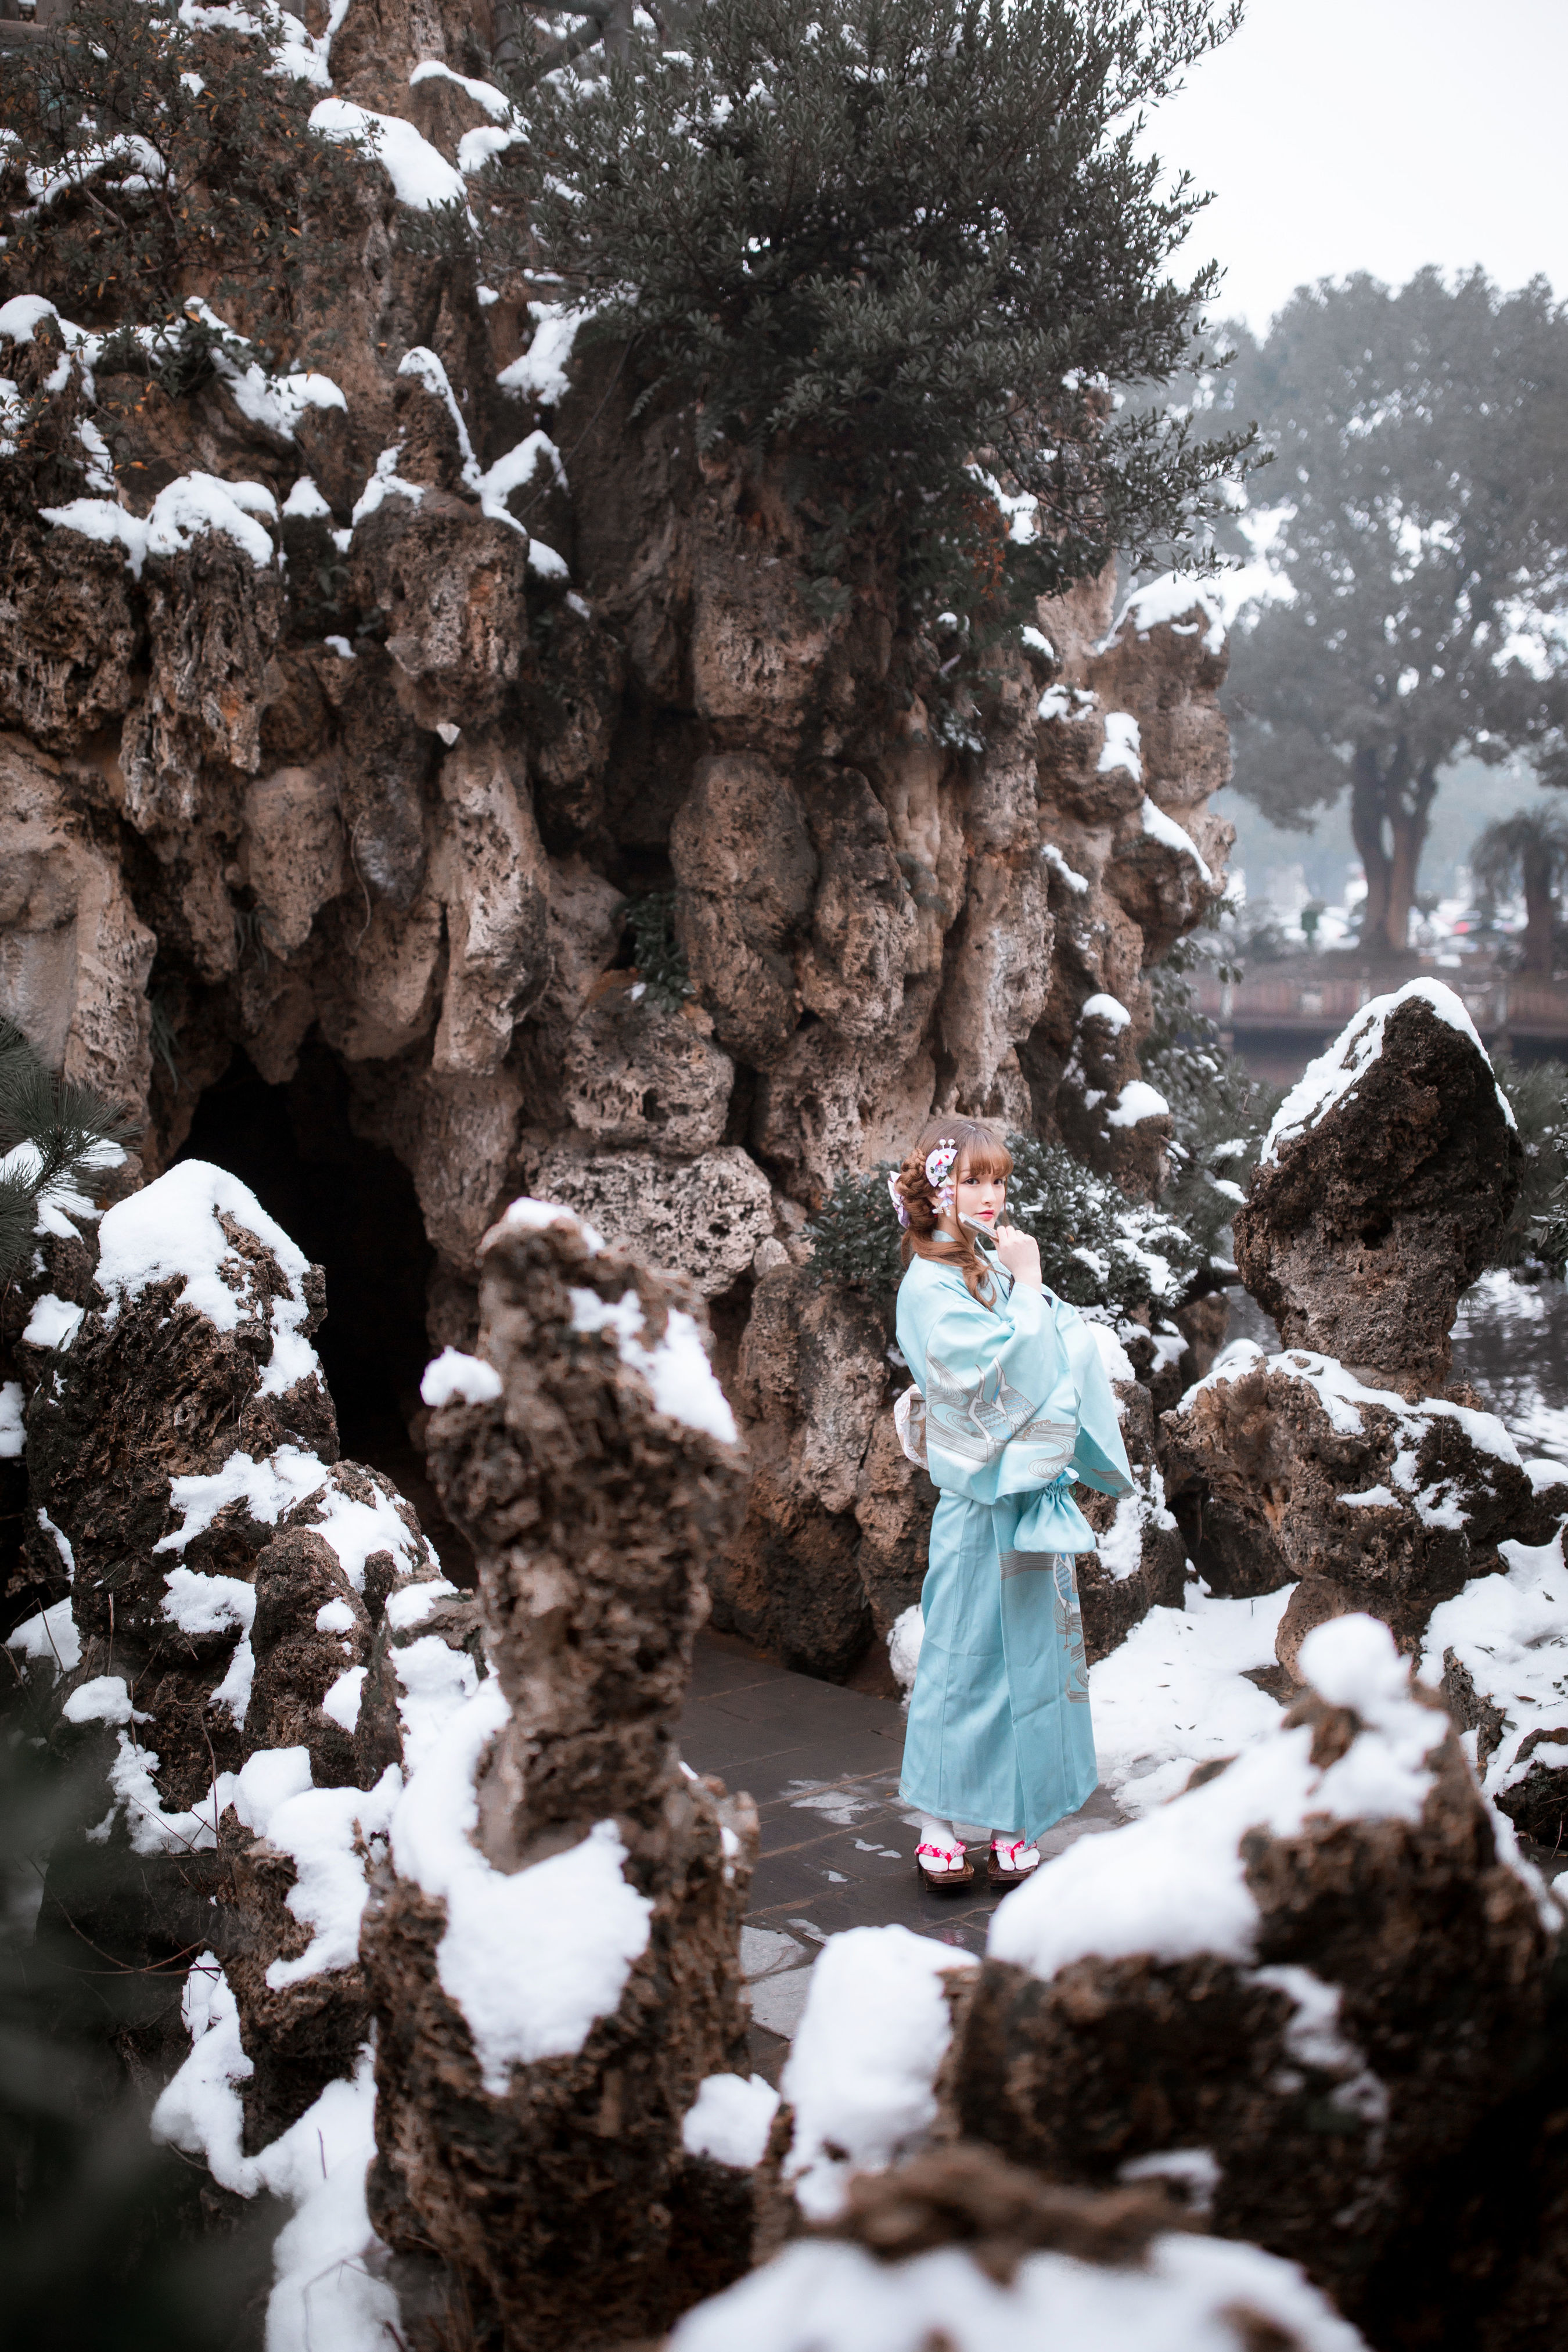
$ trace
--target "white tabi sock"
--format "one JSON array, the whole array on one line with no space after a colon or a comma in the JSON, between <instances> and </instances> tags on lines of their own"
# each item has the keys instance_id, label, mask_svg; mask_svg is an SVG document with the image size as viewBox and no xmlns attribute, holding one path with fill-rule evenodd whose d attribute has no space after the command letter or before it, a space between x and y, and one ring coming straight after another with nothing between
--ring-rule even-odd
<instances>
[{"instance_id":1,"label":"white tabi sock","mask_svg":"<svg viewBox=\"0 0 1568 2352\"><path fill-rule=\"evenodd\" d=\"M922 1813L920 1817L920 1842L922 1846L936 1848L940 1854L955 1854L956 1860L949 1865L930 1853L923 1857L926 1866L939 1874L945 1867L961 1872L965 1864L963 1843L952 1823Z\"/></svg>"}]
</instances>

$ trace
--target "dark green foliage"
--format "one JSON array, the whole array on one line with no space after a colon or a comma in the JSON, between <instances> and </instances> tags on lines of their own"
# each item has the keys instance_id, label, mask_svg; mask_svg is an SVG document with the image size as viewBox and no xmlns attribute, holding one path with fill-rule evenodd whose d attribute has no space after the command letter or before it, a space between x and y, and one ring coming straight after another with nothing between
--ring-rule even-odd
<instances>
[{"instance_id":1,"label":"dark green foliage","mask_svg":"<svg viewBox=\"0 0 1568 2352\"><path fill-rule=\"evenodd\" d=\"M103 1146L126 1144L138 1130L131 1118L90 1089L56 1076L17 1027L0 1017L0 1283L10 1281L31 1243L40 1195L89 1186Z\"/></svg>"},{"instance_id":2,"label":"dark green foliage","mask_svg":"<svg viewBox=\"0 0 1568 2352\"><path fill-rule=\"evenodd\" d=\"M278 68L281 33L258 20L255 34L188 28L167 0L78 0L68 21L0 76L0 199L7 241L0 258L0 293L41 292L82 322L168 320L181 315L195 273L215 300L243 305L247 331L282 333L302 305L322 310L342 289L341 224L353 217L355 173L351 145L326 142L308 127L317 90ZM43 202L28 188L26 172L46 175Z\"/></svg>"},{"instance_id":3,"label":"dark green foliage","mask_svg":"<svg viewBox=\"0 0 1568 2352\"><path fill-rule=\"evenodd\" d=\"M1536 1267L1561 1280L1568 1256L1568 1066L1555 1062L1523 1065L1500 1055L1493 1058L1497 1079L1514 1113L1523 1153L1521 1189L1510 1218L1488 1261L1490 1265L1510 1268Z\"/></svg>"},{"instance_id":4,"label":"dark green foliage","mask_svg":"<svg viewBox=\"0 0 1568 2352\"><path fill-rule=\"evenodd\" d=\"M648 1003L665 1011L678 1012L696 992L688 974L686 960L674 931L674 891L647 892L624 901L622 911L632 936L637 977L647 988Z\"/></svg>"},{"instance_id":5,"label":"dark green foliage","mask_svg":"<svg viewBox=\"0 0 1568 2352\"><path fill-rule=\"evenodd\" d=\"M1260 342L1236 330L1238 357L1216 419L1256 418L1278 460L1261 478L1261 501L1279 508L1275 555L1297 592L1294 603L1268 604L1231 640L1237 785L1275 824L1303 825L1349 786L1352 834L1369 879L1363 941L1402 950L1438 773L1464 753L1494 765L1524 751L1546 782L1568 781L1568 677L1553 649L1568 578L1568 314L1543 279L1504 296L1478 271L1450 287L1431 268L1394 291L1364 276L1299 290Z\"/></svg>"},{"instance_id":6,"label":"dark green foliage","mask_svg":"<svg viewBox=\"0 0 1568 2352\"><path fill-rule=\"evenodd\" d=\"M1197 1278L1208 1270L1204 1247L1162 1208L1131 1204L1112 1179L1098 1175L1076 1160L1061 1145L1015 1133L1007 1139L1016 1163L1008 1190L1007 1215L1038 1242L1045 1281L1051 1289L1075 1306L1127 1311L1148 1306L1167 1309L1206 1285Z\"/></svg>"},{"instance_id":7,"label":"dark green foliage","mask_svg":"<svg viewBox=\"0 0 1568 2352\"><path fill-rule=\"evenodd\" d=\"M816 1281L837 1283L858 1288L882 1301L891 1301L903 1272L900 1252L901 1229L887 1187L892 1163L883 1163L872 1173L839 1171L824 1207L807 1223L805 1231L814 1248L808 1269Z\"/></svg>"},{"instance_id":8,"label":"dark green foliage","mask_svg":"<svg viewBox=\"0 0 1568 2352\"><path fill-rule=\"evenodd\" d=\"M1163 1210L1131 1204L1114 1181L1082 1166L1060 1145L1015 1132L1006 1139L1016 1166L1008 1188L1006 1216L1038 1242L1045 1282L1058 1296L1077 1306L1110 1311L1170 1307L1212 1284L1213 1271L1205 1246ZM805 1228L814 1246L810 1268L816 1280L846 1283L889 1303L901 1278L900 1230L888 1191L889 1165L868 1174L840 1173L825 1207Z\"/></svg>"},{"instance_id":9,"label":"dark green foliage","mask_svg":"<svg viewBox=\"0 0 1568 2352\"><path fill-rule=\"evenodd\" d=\"M1215 1026L1198 1008L1189 974L1196 959L1196 942L1184 941L1149 975L1154 998L1155 1022L1140 1056L1145 1077L1164 1096L1172 1112L1171 1178L1161 1205L1165 1213L1191 1237L1205 1261L1217 1264L1223 1255L1222 1237L1244 1192L1281 1091L1252 1076L1244 1065L1223 1052ZM1240 977L1237 968L1222 966L1222 976Z\"/></svg>"},{"instance_id":10,"label":"dark green foliage","mask_svg":"<svg viewBox=\"0 0 1568 2352\"><path fill-rule=\"evenodd\" d=\"M142 335L122 325L107 338L94 364L95 379L128 374L155 383L172 399L188 398L215 378L216 355L224 354L243 366L251 356L243 341L197 316L188 314Z\"/></svg>"},{"instance_id":11,"label":"dark green foliage","mask_svg":"<svg viewBox=\"0 0 1568 2352\"><path fill-rule=\"evenodd\" d=\"M103 1932L105 1901L124 1864L79 1835L90 1802L103 1803L101 1771L67 1763L45 1740L29 1738L8 1659L4 1667L13 1709L0 1741L0 2276L5 2282L5 2340L46 2352L260 2352L271 2240L285 2214L269 2196L243 2201L212 2187L204 2167L152 2140L147 2113L159 2082L139 2067L131 2088L121 2053L178 2032L186 1955L147 1966L142 1951L124 1959ZM57 1858L48 1895L38 1900L52 1847ZM69 1850L74 1870L67 1882L57 1859Z\"/></svg>"},{"instance_id":12,"label":"dark green foliage","mask_svg":"<svg viewBox=\"0 0 1568 2352\"><path fill-rule=\"evenodd\" d=\"M1212 264L1184 283L1164 275L1203 201L1184 175L1163 192L1163 167L1139 142L1141 112L1233 29L1237 12L1223 0L850 0L830 11L809 0L712 0L679 18L679 47L637 28L574 68L512 68L510 83L530 136L489 163L478 190L489 268L543 265L568 299L597 307L589 333L631 343L643 390L696 402L703 438L789 453L824 610L847 596L847 551L892 533L916 600L984 612L1097 572L1118 545L1170 562L1247 439L1200 444L1162 408L1114 408L1107 385L1169 376L1216 280Z\"/></svg>"}]
</instances>

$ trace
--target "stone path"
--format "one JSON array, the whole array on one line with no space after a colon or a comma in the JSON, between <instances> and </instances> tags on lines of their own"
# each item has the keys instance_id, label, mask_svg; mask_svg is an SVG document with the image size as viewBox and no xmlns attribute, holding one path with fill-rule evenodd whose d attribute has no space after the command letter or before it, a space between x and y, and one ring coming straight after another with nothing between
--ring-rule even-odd
<instances>
[{"instance_id":1,"label":"stone path","mask_svg":"<svg viewBox=\"0 0 1568 2352\"><path fill-rule=\"evenodd\" d=\"M689 1765L753 1796L761 1820L761 1852L742 1939L742 1960L752 1989L753 2065L774 2083L804 2005L808 1972L817 1947L831 1934L855 1926L897 1924L978 1953L997 1900L984 1880L984 1848L973 1851L977 1879L965 1895L937 1897L919 1881L913 1858L917 1834L897 1792L905 1721L899 1706L788 1672L731 1638L709 1633L700 1637L681 1734L681 1754ZM1046 1855L1058 1853L1079 1836L1115 1827L1122 1818L1108 1793L1101 1791L1041 1842Z\"/></svg>"}]
</instances>

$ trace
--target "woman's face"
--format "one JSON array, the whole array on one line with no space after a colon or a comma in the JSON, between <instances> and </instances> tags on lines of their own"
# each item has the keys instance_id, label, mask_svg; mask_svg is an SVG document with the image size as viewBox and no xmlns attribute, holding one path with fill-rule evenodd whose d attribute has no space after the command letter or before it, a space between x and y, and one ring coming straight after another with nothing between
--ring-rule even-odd
<instances>
[{"instance_id":1,"label":"woman's face","mask_svg":"<svg viewBox=\"0 0 1568 2352\"><path fill-rule=\"evenodd\" d=\"M968 1171L968 1160L966 1155L960 1159L954 1172L955 1208L957 1216L979 1224L986 1233L995 1233L1005 1206L1006 1183L1003 1178L992 1176L971 1177Z\"/></svg>"}]
</instances>

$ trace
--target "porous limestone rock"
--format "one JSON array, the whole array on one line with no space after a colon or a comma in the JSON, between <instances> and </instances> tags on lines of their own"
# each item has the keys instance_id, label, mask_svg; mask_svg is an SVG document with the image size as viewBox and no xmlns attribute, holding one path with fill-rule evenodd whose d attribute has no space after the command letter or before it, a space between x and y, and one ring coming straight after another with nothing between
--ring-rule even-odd
<instances>
[{"instance_id":1,"label":"porous limestone rock","mask_svg":"<svg viewBox=\"0 0 1568 2352\"><path fill-rule=\"evenodd\" d=\"M32 1726L73 1769L73 1809L53 1843L39 1932L47 1964L85 1933L125 1976L109 2013L122 2059L157 2079L188 2066L211 2087L194 2107L172 2089L170 2135L207 2158L222 2188L248 2196L260 2183L234 2172L355 2072L369 2021L355 1942L370 1838L384 1834L401 1766L478 1682L474 1608L447 1582L409 1506L379 1473L338 1459L333 1410L310 1339L322 1307L321 1277L237 1181L202 1162L185 1162L153 1185L123 1195L70 1246L49 1235L58 1277L72 1255L84 1305L56 1315L60 1335L49 1349L24 1345L29 1503L47 1606L11 1634L11 1656L26 1672ZM203 2014L219 1999L235 2032L228 2089L213 2079L211 2052L188 2052L166 1987L197 1952ZM234 2098L232 2146L213 2098Z\"/></svg>"},{"instance_id":2,"label":"porous limestone rock","mask_svg":"<svg viewBox=\"0 0 1568 2352\"><path fill-rule=\"evenodd\" d=\"M677 1012L650 1001L645 989L609 988L586 1006L572 1027L565 1043L563 1100L570 1121L599 1147L639 1147L670 1154L698 1156L722 1143L734 1076L734 1064L711 1040L711 1017L695 1002Z\"/></svg>"},{"instance_id":3,"label":"porous limestone rock","mask_svg":"<svg viewBox=\"0 0 1568 2352\"><path fill-rule=\"evenodd\" d=\"M874 1614L860 1568L861 1522L857 1512L873 1508L861 1470L883 1407L887 1369L884 1318L863 1295L816 1283L809 1270L784 1264L762 1276L741 1347L734 1384L737 1404L746 1423L753 1467L746 1516L738 1535L710 1568L716 1622L795 1665L830 1677L847 1675L868 1644ZM883 1636L906 1602L886 1560L879 1581Z\"/></svg>"},{"instance_id":4,"label":"porous limestone rock","mask_svg":"<svg viewBox=\"0 0 1568 2352\"><path fill-rule=\"evenodd\" d=\"M678 880L677 924L691 977L712 1013L720 1042L754 1065L766 1063L782 1052L798 1023L802 999L789 947L811 907L818 864L801 803L791 782L755 756L720 753L698 763L689 794L670 828L669 853Z\"/></svg>"},{"instance_id":5,"label":"porous limestone rock","mask_svg":"<svg viewBox=\"0 0 1568 2352\"><path fill-rule=\"evenodd\" d=\"M1521 1152L1511 1116L1461 1001L1438 981L1418 980L1366 1005L1280 1106L1265 1144L1248 1200L1235 1217L1237 1262L1247 1286L1275 1319L1284 1343L1335 1358L1375 1384L1401 1387L1413 1395L1441 1387L1450 1370L1450 1335L1458 1297L1480 1271L1517 1193Z\"/></svg>"},{"instance_id":6,"label":"porous limestone rock","mask_svg":"<svg viewBox=\"0 0 1568 2352\"><path fill-rule=\"evenodd\" d=\"M543 986L547 967L545 860L521 770L501 742L466 729L440 764L440 794L447 815L431 877L446 908L447 965L441 1014L434 1043L433 1067L437 1072L484 1077L498 1069L510 1047L516 1022Z\"/></svg>"},{"instance_id":7,"label":"porous limestone rock","mask_svg":"<svg viewBox=\"0 0 1568 2352\"><path fill-rule=\"evenodd\" d=\"M551 1149L537 1163L532 1176L539 1196L570 1205L610 1239L649 1265L679 1269L709 1298L727 1290L749 1268L760 1243L773 1233L773 1197L767 1180L744 1150L733 1145L712 1149L689 1160L662 1160L647 1152L585 1153L563 1146Z\"/></svg>"},{"instance_id":8,"label":"porous limestone rock","mask_svg":"<svg viewBox=\"0 0 1568 2352\"><path fill-rule=\"evenodd\" d=\"M1254 1343L1240 1341L1161 1423L1161 1451L1172 1504L1193 1559L1214 1591L1258 1595L1300 1579L1278 1635L1279 1661L1292 1674L1301 1636L1322 1618L1365 1610L1385 1621L1407 1652L1417 1644L1433 1610L1478 1576L1498 1571L1504 1540L1543 1541L1554 1527L1549 1495L1537 1496L1511 1438L1495 1416L1440 1396L1408 1403L1396 1390L1366 1386L1331 1360L1300 1348L1266 1359Z\"/></svg>"},{"instance_id":9,"label":"porous limestone rock","mask_svg":"<svg viewBox=\"0 0 1568 2352\"><path fill-rule=\"evenodd\" d=\"M1213 2229L1297 2260L1380 2345L1405 2341L1412 2314L1442 2309L1450 2245L1429 2230L1428 2198L1448 2197L1505 2115L1516 2057L1544 2021L1551 1943L1539 1886L1505 1852L1441 1704L1413 1689L1385 1631L1360 1616L1319 1630L1302 1654L1311 1687L1268 1738L1141 1822L1070 1848L999 1912L944 2077L949 2126L1052 2181L1108 2189L1119 2180L1163 2178L1190 2198Z\"/></svg>"},{"instance_id":10,"label":"porous limestone rock","mask_svg":"<svg viewBox=\"0 0 1568 2352\"><path fill-rule=\"evenodd\" d=\"M1226 2352L1358 2352L1363 2341L1291 2266L1252 2247L1193 2234L1176 2206L1153 2185L1092 2193L1047 2183L978 2145L963 2143L918 2156L900 2168L853 2179L844 2212L825 2231L796 2242L747 2280L689 2315L671 2336L671 2352L726 2352L742 2342L756 2352L857 2352L871 2342L889 2352L923 2352L935 2342L959 2352L1019 2352L1042 2343L1079 2342L1152 2352L1184 2352L1199 2342Z\"/></svg>"},{"instance_id":11,"label":"porous limestone rock","mask_svg":"<svg viewBox=\"0 0 1568 2352\"><path fill-rule=\"evenodd\" d=\"M745 2264L712 2161L685 2156L680 2122L708 2075L745 2067L737 1938L755 1813L680 1767L674 1731L705 1602L703 1567L731 1528L744 1487L731 1416L706 1360L695 1289L602 1244L572 1213L526 1200L514 1204L484 1244L479 1359L432 1421L430 1462L447 1506L475 1544L494 1676L416 1770L397 1811L363 1941L377 2016L377 2143L370 2206L383 2237L411 2254L435 2249L510 2343L614 2344L658 2330L697 2294Z\"/></svg>"},{"instance_id":12,"label":"porous limestone rock","mask_svg":"<svg viewBox=\"0 0 1568 2352\"><path fill-rule=\"evenodd\" d=\"M337 898L343 887L345 860L343 832L339 812L342 781L334 761L320 767L279 768L251 783L245 795L242 845L247 875L266 935L286 952L297 951L308 940L317 913Z\"/></svg>"},{"instance_id":13,"label":"porous limestone rock","mask_svg":"<svg viewBox=\"0 0 1568 2352\"><path fill-rule=\"evenodd\" d=\"M407 691L411 716L428 728L482 726L499 717L520 669L527 641L527 541L503 523L483 516L477 502L427 488L416 503L389 497L355 530L353 557L362 601L386 614L386 650Z\"/></svg>"},{"instance_id":14,"label":"porous limestone rock","mask_svg":"<svg viewBox=\"0 0 1568 2352\"><path fill-rule=\"evenodd\" d=\"M152 1063L146 984L157 944L153 932L139 919L113 845L95 824L91 787L15 734L0 736L0 1005L53 1067L131 1108L146 1102Z\"/></svg>"},{"instance_id":15,"label":"porous limestone rock","mask_svg":"<svg viewBox=\"0 0 1568 2352\"><path fill-rule=\"evenodd\" d=\"M1090 1665L1108 1654L1153 1607L1181 1608L1187 1572L1186 1549L1176 1521L1166 1504L1163 1476L1156 1453L1154 1409L1149 1387L1135 1379L1118 1379L1112 1382L1133 1481L1133 1493L1115 1499L1079 1486L1074 1496L1097 1537L1097 1549L1079 1555L1075 1564L1087 1658Z\"/></svg>"}]
</instances>

